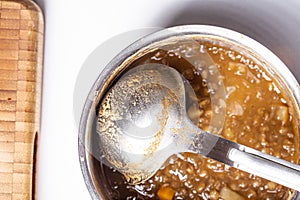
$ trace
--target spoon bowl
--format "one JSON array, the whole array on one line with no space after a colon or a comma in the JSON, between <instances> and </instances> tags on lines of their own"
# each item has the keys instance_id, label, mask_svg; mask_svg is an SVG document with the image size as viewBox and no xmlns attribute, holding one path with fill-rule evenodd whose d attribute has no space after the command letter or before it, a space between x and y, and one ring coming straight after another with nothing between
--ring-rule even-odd
<instances>
[{"instance_id":1,"label":"spoon bowl","mask_svg":"<svg viewBox=\"0 0 300 200\"><path fill-rule=\"evenodd\" d=\"M188 88L189 94L196 96L193 92L192 88L183 82L183 79L177 71L171 68L161 64L145 64L127 72L116 84L102 104L103 105L110 105L110 109L106 109L102 106L99 113L97 130L100 137L106 158L115 168L126 176L131 183L136 183L142 180L149 178L161 167L168 157L185 149L184 143L178 141L182 137L181 130L183 129L186 116L185 104L186 106L185 96L186 88ZM111 140L115 141L112 144Z\"/></svg>"}]
</instances>

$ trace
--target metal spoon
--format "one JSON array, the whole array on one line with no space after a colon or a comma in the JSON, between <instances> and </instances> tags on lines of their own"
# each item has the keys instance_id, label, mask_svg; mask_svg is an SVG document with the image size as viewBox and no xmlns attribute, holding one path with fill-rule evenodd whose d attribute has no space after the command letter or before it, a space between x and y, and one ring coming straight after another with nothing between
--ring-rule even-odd
<instances>
[{"instance_id":1,"label":"metal spoon","mask_svg":"<svg viewBox=\"0 0 300 200\"><path fill-rule=\"evenodd\" d=\"M137 183L145 180L151 177L164 163L171 155L183 152L191 152L196 153L272 181L296 190L300 191L300 166L266 154L248 147L238 144L202 130L195 126L188 117L186 111L186 90L190 90L185 85L181 76L177 71L167 66L159 64L146 64L129 70L112 88L102 103L99 113L97 127L101 146L106 159L114 168L124 174L131 183Z\"/></svg>"}]
</instances>

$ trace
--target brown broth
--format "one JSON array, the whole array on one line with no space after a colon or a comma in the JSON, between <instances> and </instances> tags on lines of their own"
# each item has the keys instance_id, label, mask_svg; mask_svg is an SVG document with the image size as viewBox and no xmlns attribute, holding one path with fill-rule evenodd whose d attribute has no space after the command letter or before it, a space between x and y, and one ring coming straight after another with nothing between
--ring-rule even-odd
<instances>
[{"instance_id":1,"label":"brown broth","mask_svg":"<svg viewBox=\"0 0 300 200\"><path fill-rule=\"evenodd\" d=\"M222 76L227 94L226 104L227 110L224 127L221 136L230 140L237 142L291 162L298 163L299 140L294 117L289 100L285 97L283 88L270 76L264 68L260 66L253 60L236 51L221 44L213 44L209 42L199 42L200 46L208 52L218 67ZM104 166L101 167L107 175L109 183L115 193L115 199L214 199L226 199L226 195L230 194L233 199L287 199L293 194L292 190L277 184L206 158L190 153L184 153L170 157L167 165L162 168L150 179L141 184L135 185L127 185L124 178L117 172ZM212 112L209 92L200 75L191 64L173 51L155 50L139 58L130 64L132 68L144 63L159 63L167 65L176 69L189 81L197 96L200 109L198 126L205 130L209 127ZM188 109L189 114L193 115L193 109ZM98 162L96 168L101 166Z\"/></svg>"}]
</instances>

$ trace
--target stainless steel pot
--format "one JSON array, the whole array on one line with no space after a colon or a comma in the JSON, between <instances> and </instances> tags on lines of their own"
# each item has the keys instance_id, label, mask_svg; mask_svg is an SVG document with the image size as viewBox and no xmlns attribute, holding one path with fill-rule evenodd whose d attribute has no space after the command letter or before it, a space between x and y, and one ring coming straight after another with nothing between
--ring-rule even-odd
<instances>
[{"instance_id":1,"label":"stainless steel pot","mask_svg":"<svg viewBox=\"0 0 300 200\"><path fill-rule=\"evenodd\" d=\"M274 76L278 82L287 92L288 97L291 101L296 112L300 117L300 87L293 75L282 61L268 49L257 42L242 34L226 29L212 26L200 25L188 25L186 26L180 26L167 29L151 34L137 41L121 52L108 64L99 76L89 93L82 113L79 130L79 155L82 172L88 189L93 199L113 199L113 194L108 185L108 177L106 177L104 168L99 171L94 169L95 165L101 165L101 147L97 146L97 142L95 142L95 122L98 103L103 97L109 88L131 61L147 52L150 48L155 48L161 44L164 44L181 37L187 37L200 39L202 38L221 41L245 52L264 66L268 72ZM298 132L300 129L300 120L298 117L297 121L298 127ZM298 199L298 194L296 194L295 199Z\"/></svg>"}]
</instances>

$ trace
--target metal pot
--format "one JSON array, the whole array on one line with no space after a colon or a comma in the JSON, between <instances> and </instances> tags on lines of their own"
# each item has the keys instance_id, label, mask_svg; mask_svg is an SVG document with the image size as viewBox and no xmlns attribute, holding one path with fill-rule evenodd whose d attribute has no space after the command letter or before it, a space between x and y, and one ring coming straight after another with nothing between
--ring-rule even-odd
<instances>
[{"instance_id":1,"label":"metal pot","mask_svg":"<svg viewBox=\"0 0 300 200\"><path fill-rule=\"evenodd\" d=\"M94 167L101 164L101 147L97 146L97 142L95 142L95 123L97 108L98 104L110 87L118 77L126 68L131 61L140 56L146 53L149 49L157 47L158 45L167 43L177 38L184 37L188 37L200 39L203 38L214 40L218 40L235 47L245 52L253 58L257 60L265 66L267 71L272 75L285 90L294 107L296 113L300 116L300 88L299 84L284 63L268 49L252 39L237 32L222 28L204 25L185 25L162 30L149 35L137 41L118 54L105 68L101 73L89 93L82 113L79 130L79 155L81 167L85 182L90 193L93 199L113 199L113 194L108 185L108 178L105 173L105 169L97 170ZM300 119L296 119L298 126L298 132L300 129ZM297 193L294 198L299 198Z\"/></svg>"}]
</instances>

